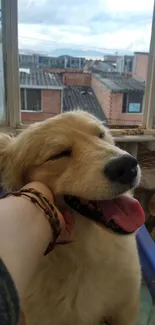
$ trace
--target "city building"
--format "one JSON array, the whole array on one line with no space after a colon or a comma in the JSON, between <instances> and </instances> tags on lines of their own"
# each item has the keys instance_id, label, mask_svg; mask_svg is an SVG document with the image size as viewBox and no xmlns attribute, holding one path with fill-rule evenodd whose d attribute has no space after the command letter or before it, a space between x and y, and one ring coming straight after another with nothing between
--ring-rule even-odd
<instances>
[{"instance_id":1,"label":"city building","mask_svg":"<svg viewBox=\"0 0 155 325\"><path fill-rule=\"evenodd\" d=\"M97 60L99 61L95 61L94 64L92 71L93 71L110 72L108 73L112 72L115 72L116 68L115 70L115 66L114 64L110 62L101 61Z\"/></svg>"},{"instance_id":2,"label":"city building","mask_svg":"<svg viewBox=\"0 0 155 325\"><path fill-rule=\"evenodd\" d=\"M90 73L76 72L66 72L62 73L62 83L67 86L86 86L91 87L91 83L92 75Z\"/></svg>"},{"instance_id":3,"label":"city building","mask_svg":"<svg viewBox=\"0 0 155 325\"><path fill-rule=\"evenodd\" d=\"M141 80L142 82L146 82L147 78L148 64L149 57L149 53L145 52L135 52L134 54L133 65L133 69L132 73L134 78Z\"/></svg>"},{"instance_id":4,"label":"city building","mask_svg":"<svg viewBox=\"0 0 155 325\"><path fill-rule=\"evenodd\" d=\"M90 61L87 60L84 65L83 70L83 72L91 72L95 71L104 72L114 72L116 71L115 64L109 61L110 62L106 62L102 60L98 60L92 61L94 60L88 60Z\"/></svg>"},{"instance_id":5,"label":"city building","mask_svg":"<svg viewBox=\"0 0 155 325\"><path fill-rule=\"evenodd\" d=\"M119 58L117 58L116 63L116 71L120 73L132 73L133 63L133 58L134 58L133 56L125 55Z\"/></svg>"},{"instance_id":6,"label":"city building","mask_svg":"<svg viewBox=\"0 0 155 325\"><path fill-rule=\"evenodd\" d=\"M121 57L117 55L117 53L114 55L104 55L104 61L107 62L116 63L117 59Z\"/></svg>"},{"instance_id":7,"label":"city building","mask_svg":"<svg viewBox=\"0 0 155 325\"><path fill-rule=\"evenodd\" d=\"M20 67L40 68L50 68L67 69L65 68L72 69L82 69L85 63L85 58L77 57L72 57L67 55L56 57L48 56L37 54L26 54L23 53L19 54L19 65Z\"/></svg>"},{"instance_id":8,"label":"city building","mask_svg":"<svg viewBox=\"0 0 155 325\"><path fill-rule=\"evenodd\" d=\"M108 125L142 125L143 117L143 101L144 91L145 87L143 83L135 79L131 78L127 78L123 76L118 76L104 77L101 75L96 73L92 75L92 88L100 104L108 122Z\"/></svg>"},{"instance_id":9,"label":"city building","mask_svg":"<svg viewBox=\"0 0 155 325\"><path fill-rule=\"evenodd\" d=\"M22 121L28 123L54 116L66 110L83 109L89 112L92 111L94 115L100 118L109 125L142 125L143 117L143 98L145 85L140 81L133 78L128 78L123 75L106 73L95 73L91 74L81 73L68 73L70 72L57 73L35 69L20 69L21 108L22 110Z\"/></svg>"},{"instance_id":10,"label":"city building","mask_svg":"<svg viewBox=\"0 0 155 325\"><path fill-rule=\"evenodd\" d=\"M94 64L95 61L91 59L90 60L86 60L84 65L83 70L84 73L89 73L87 72L91 73L93 68Z\"/></svg>"},{"instance_id":11,"label":"city building","mask_svg":"<svg viewBox=\"0 0 155 325\"><path fill-rule=\"evenodd\" d=\"M49 117L52 117L62 112L63 96L63 86L60 79L58 74L54 73L49 73L39 70L32 70L30 69L26 70L20 69L20 83L21 105L21 117L23 123L31 123L43 120Z\"/></svg>"},{"instance_id":12,"label":"city building","mask_svg":"<svg viewBox=\"0 0 155 325\"><path fill-rule=\"evenodd\" d=\"M21 105L22 123L32 124L31 123L43 120L49 117L52 117L63 112L69 111L75 109L82 109L92 114L102 120L105 125L107 122L103 111L100 104L91 87L91 76L86 74L81 73L64 73L63 76L57 73L50 72L46 72L42 70L36 69L20 69L20 83Z\"/></svg>"}]
</instances>

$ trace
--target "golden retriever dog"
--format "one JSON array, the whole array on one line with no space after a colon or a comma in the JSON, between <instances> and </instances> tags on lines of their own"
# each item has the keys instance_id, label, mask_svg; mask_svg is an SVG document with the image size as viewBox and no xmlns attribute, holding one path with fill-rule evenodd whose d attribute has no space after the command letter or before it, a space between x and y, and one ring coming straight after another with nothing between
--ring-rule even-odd
<instances>
[{"instance_id":1,"label":"golden retriever dog","mask_svg":"<svg viewBox=\"0 0 155 325\"><path fill-rule=\"evenodd\" d=\"M0 138L0 165L3 184L6 190L17 190L32 180L43 182L50 188L54 195L58 207L62 212L66 205L71 209L75 219L75 227L72 242L64 245L56 245L54 250L48 255L43 257L40 268L32 282L22 303L22 308L25 314L27 325L99 325L103 324L118 325L135 325L138 311L141 274L134 232L144 221L143 213L137 201L123 194L140 183L140 169L135 158L124 151L115 146L109 131L103 126L101 122L87 112L75 111L62 114L39 123L33 124L16 137L12 138L2 134Z\"/></svg>"}]
</instances>

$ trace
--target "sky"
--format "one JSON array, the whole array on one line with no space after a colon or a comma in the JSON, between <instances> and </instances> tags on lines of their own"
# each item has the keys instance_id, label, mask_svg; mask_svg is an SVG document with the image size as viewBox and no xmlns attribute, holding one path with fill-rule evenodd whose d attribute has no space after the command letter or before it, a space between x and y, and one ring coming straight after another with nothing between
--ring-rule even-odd
<instances>
[{"instance_id":1,"label":"sky","mask_svg":"<svg viewBox=\"0 0 155 325\"><path fill-rule=\"evenodd\" d=\"M153 0L83 0L18 0L19 24L19 48L50 53L54 48L65 48L67 47L74 48L100 50L105 52L114 51L149 51L151 31L151 25L153 10Z\"/></svg>"}]
</instances>

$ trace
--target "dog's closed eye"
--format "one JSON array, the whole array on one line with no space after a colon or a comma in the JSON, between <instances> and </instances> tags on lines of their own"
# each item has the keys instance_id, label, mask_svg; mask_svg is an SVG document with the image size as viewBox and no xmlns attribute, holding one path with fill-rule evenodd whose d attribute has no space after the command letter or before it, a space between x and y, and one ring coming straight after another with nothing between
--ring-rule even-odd
<instances>
[{"instance_id":1,"label":"dog's closed eye","mask_svg":"<svg viewBox=\"0 0 155 325\"><path fill-rule=\"evenodd\" d=\"M103 134L105 133L101 131L99 134L99 138L102 139L104 139L105 134Z\"/></svg>"},{"instance_id":2,"label":"dog's closed eye","mask_svg":"<svg viewBox=\"0 0 155 325\"><path fill-rule=\"evenodd\" d=\"M68 150L65 150L55 155L51 156L47 159L47 161L52 160L54 160L66 157L70 157L72 152L71 149L66 149Z\"/></svg>"}]
</instances>

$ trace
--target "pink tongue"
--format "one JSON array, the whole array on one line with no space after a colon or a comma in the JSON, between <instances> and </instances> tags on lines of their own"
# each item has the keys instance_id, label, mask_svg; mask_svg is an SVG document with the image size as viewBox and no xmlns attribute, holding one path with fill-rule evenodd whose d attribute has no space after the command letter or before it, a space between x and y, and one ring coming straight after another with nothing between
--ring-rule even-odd
<instances>
[{"instance_id":1,"label":"pink tongue","mask_svg":"<svg viewBox=\"0 0 155 325\"><path fill-rule=\"evenodd\" d=\"M131 197L130 197L123 195L119 197L111 200L102 201L98 202L98 206L102 211L104 218L107 222L114 220L114 221L119 227L128 232L133 232L137 230L145 221L145 217L144 212L141 206L137 200Z\"/></svg>"}]
</instances>

